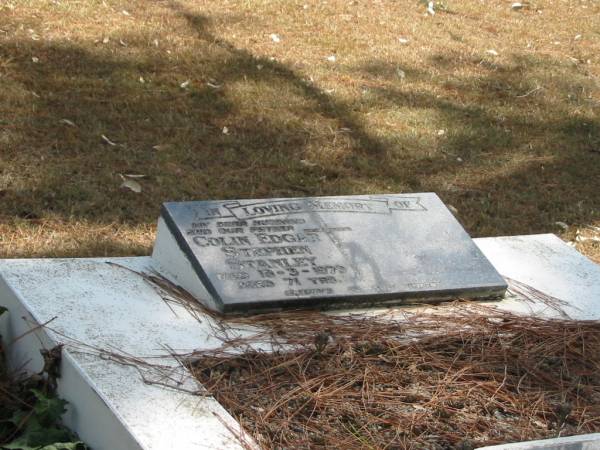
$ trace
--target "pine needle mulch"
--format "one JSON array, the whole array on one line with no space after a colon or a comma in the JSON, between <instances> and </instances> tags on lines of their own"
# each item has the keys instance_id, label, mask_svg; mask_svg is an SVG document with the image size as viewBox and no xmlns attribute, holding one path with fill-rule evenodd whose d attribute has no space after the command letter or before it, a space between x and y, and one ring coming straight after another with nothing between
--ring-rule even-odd
<instances>
[{"instance_id":1,"label":"pine needle mulch","mask_svg":"<svg viewBox=\"0 0 600 450\"><path fill-rule=\"evenodd\" d=\"M264 449L338 448L403 449L468 449L486 445L587 433L600 431L600 323L595 321L558 320L519 316L486 306L458 303L451 307L417 313L405 312L401 318L384 315L332 316L316 312L273 314L239 320L242 325L259 325L265 331L251 337L225 339L222 348L194 353L191 369L198 380L241 424L246 432ZM273 351L260 351L257 342L268 343Z\"/></svg>"}]
</instances>

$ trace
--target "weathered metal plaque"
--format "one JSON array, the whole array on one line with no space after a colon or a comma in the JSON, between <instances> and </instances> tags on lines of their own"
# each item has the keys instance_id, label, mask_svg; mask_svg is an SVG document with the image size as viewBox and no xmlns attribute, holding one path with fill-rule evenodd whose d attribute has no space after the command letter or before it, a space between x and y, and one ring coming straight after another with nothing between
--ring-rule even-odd
<instances>
[{"instance_id":1,"label":"weathered metal plaque","mask_svg":"<svg viewBox=\"0 0 600 450\"><path fill-rule=\"evenodd\" d=\"M187 202L163 204L161 215L179 246L190 262L219 309L224 312L238 312L310 306L331 307L388 303L401 303L407 299L440 299L458 296L473 298L500 296L508 286L435 193L405 195L387 195Z\"/></svg>"}]
</instances>

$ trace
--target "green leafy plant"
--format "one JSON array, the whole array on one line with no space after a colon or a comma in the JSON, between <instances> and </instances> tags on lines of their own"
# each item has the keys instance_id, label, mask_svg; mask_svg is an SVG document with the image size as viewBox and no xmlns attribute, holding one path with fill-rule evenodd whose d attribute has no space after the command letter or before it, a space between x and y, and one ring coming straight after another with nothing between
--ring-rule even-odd
<instances>
[{"instance_id":1,"label":"green leafy plant","mask_svg":"<svg viewBox=\"0 0 600 450\"><path fill-rule=\"evenodd\" d=\"M0 450L85 450L89 448L71 432L61 424L61 417L65 413L67 402L56 396L48 380L47 373L38 374L19 380L12 379L6 369L4 351L0 340ZM6 308L0 306L0 315L6 312ZM44 367L44 372L49 371L50 367ZM54 367L53 374L58 369Z\"/></svg>"},{"instance_id":2,"label":"green leafy plant","mask_svg":"<svg viewBox=\"0 0 600 450\"><path fill-rule=\"evenodd\" d=\"M87 447L69 431L60 424L60 418L65 411L67 402L57 397L49 396L36 389L31 390L37 400L32 410L27 412L19 410L14 413L10 421L16 428L21 430L19 436L1 447L4 450L83 450Z\"/></svg>"}]
</instances>

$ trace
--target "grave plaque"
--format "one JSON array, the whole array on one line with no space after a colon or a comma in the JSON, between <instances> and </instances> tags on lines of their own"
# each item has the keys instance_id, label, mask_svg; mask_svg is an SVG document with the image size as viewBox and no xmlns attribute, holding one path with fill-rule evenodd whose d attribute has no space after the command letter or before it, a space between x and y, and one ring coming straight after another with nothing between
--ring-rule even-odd
<instances>
[{"instance_id":1,"label":"grave plaque","mask_svg":"<svg viewBox=\"0 0 600 450\"><path fill-rule=\"evenodd\" d=\"M508 286L435 193L420 194L266 199L250 200L165 203L162 209L157 244L169 233L170 245L179 256L166 256L169 251L155 249L154 258L165 267L170 265L177 266L177 258L185 259L191 275L199 280L206 290L200 299L212 308L225 312L242 312L311 306L328 307L398 303L408 300L435 300L460 296L472 298L501 296ZM186 276L177 280L186 290Z\"/></svg>"}]
</instances>

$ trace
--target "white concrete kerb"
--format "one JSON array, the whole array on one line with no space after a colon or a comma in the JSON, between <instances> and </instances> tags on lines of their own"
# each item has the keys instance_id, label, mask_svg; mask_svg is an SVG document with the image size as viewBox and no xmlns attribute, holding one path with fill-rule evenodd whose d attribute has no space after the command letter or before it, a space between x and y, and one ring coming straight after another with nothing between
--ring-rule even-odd
<instances>
[{"instance_id":1,"label":"white concrete kerb","mask_svg":"<svg viewBox=\"0 0 600 450\"><path fill-rule=\"evenodd\" d=\"M38 349L66 341L65 336L94 348L115 349L122 353L142 357L166 354L166 347L181 352L218 347L221 342L212 335L208 317L198 321L180 307L172 305L173 311L143 279L133 272L106 263L111 262L139 271L154 269L166 271L174 268L157 267L151 257L132 258L52 259L0 260L0 305L8 307L9 313L0 317L0 332L7 343L36 325L50 321L50 328L41 328L25 336L9 347L9 358L13 367L23 367L38 372L43 365ZM196 396L159 386L145 384L137 369L109 361L66 342L58 393L71 404L64 420L95 450L241 449L236 436L240 426L213 398ZM567 302L566 311L573 319L600 319L600 268L553 235L537 235L496 238L475 239L476 243L501 274ZM489 449L600 449L600 435L592 434L567 438L496 446ZM558 313L544 304L526 304L513 298L496 303L499 308L529 314L553 316ZM175 362L166 358L158 361L167 366L176 366Z\"/></svg>"}]
</instances>

